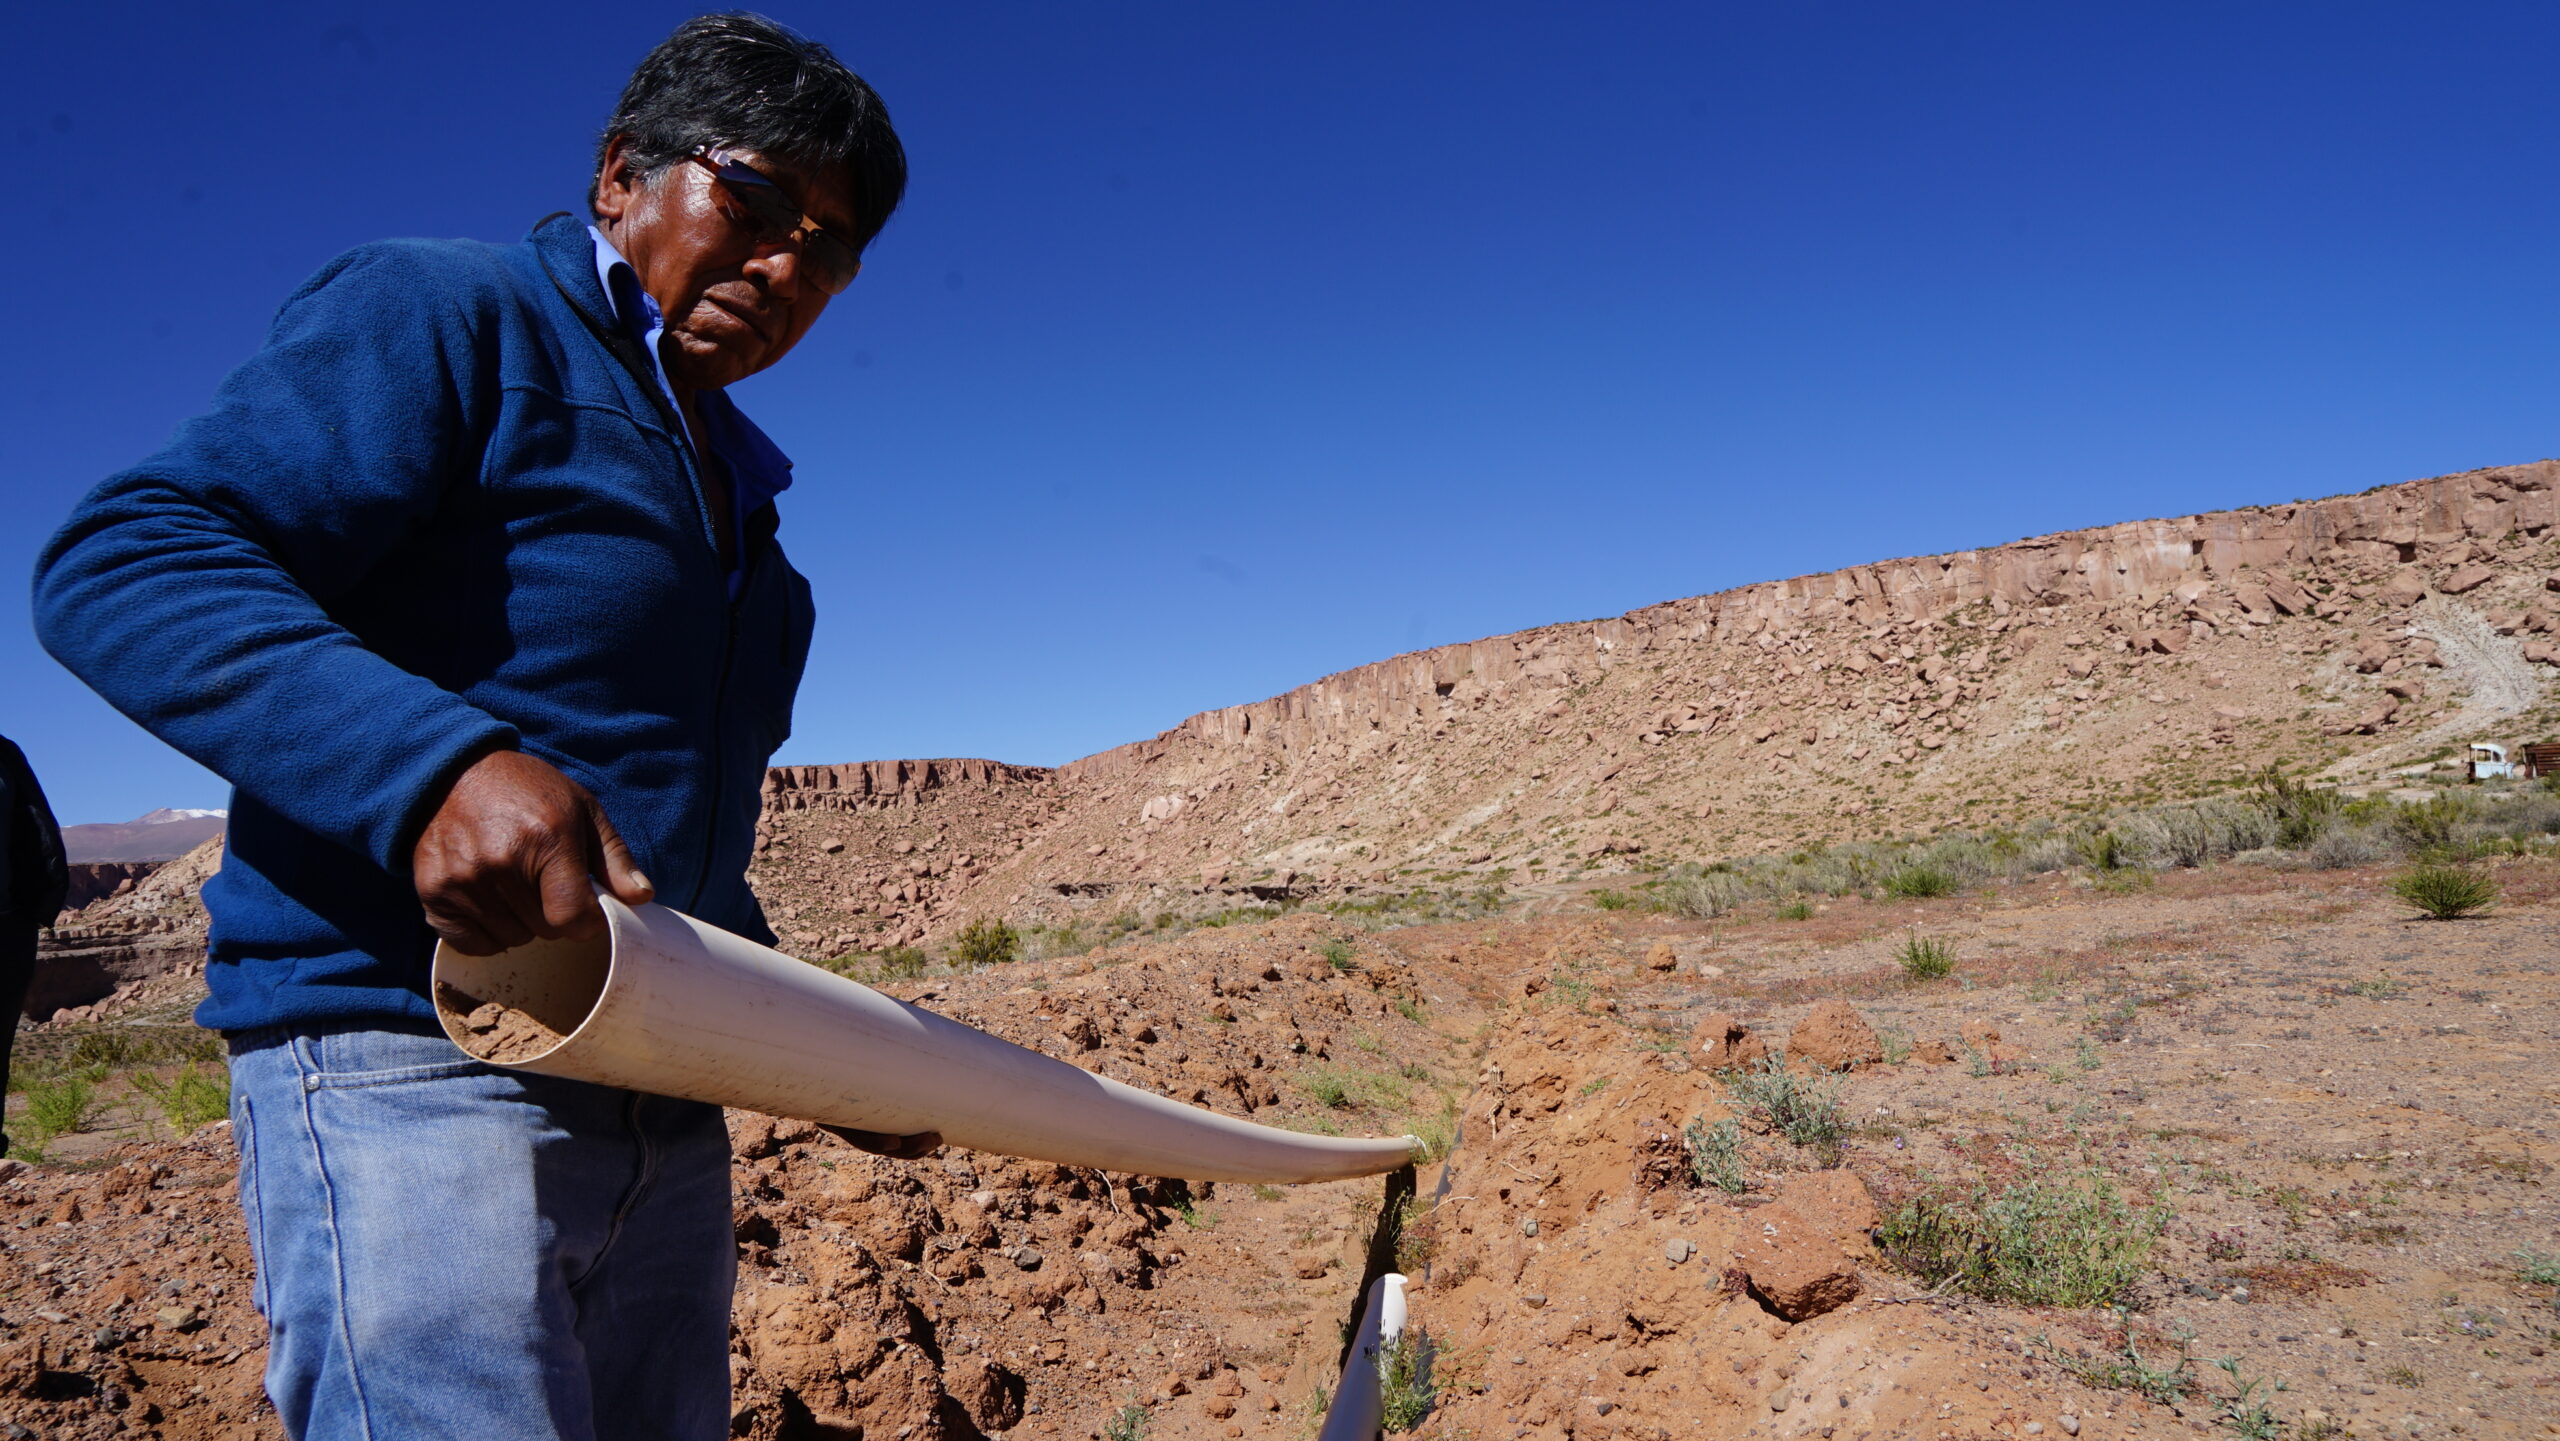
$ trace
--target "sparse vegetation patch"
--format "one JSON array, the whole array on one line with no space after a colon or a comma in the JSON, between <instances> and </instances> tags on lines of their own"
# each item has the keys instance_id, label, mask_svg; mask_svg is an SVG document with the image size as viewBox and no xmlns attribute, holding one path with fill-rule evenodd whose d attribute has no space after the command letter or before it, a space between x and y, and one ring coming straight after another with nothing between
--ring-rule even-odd
<instances>
[{"instance_id":1,"label":"sparse vegetation patch","mask_svg":"<svg viewBox=\"0 0 2560 1441\"><path fill-rule=\"evenodd\" d=\"M2076 1177L2025 1179L1997 1189L1979 1187L1968 1193L1928 1193L1897 1208L1879 1230L1879 1245L1888 1257L1929 1284L2020 1304L2083 1307L2118 1304L2137 1282L2166 1214L2128 1202L2110 1179L2093 1172Z\"/></svg>"}]
</instances>

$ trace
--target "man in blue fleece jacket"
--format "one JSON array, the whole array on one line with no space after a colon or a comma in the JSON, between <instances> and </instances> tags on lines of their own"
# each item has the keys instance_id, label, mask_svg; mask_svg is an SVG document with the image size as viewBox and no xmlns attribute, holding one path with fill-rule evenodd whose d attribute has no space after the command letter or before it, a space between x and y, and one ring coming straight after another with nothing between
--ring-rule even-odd
<instances>
[{"instance_id":1,"label":"man in blue fleece jacket","mask_svg":"<svg viewBox=\"0 0 2560 1441\"><path fill-rule=\"evenodd\" d=\"M213 927L203 1023L229 1036L241 1189L271 1341L267 1388L296 1438L716 1438L729 1434L728 1309L734 1267L726 1137L717 1108L500 1070L468 1060L440 1035L425 990L436 937L474 954L602 929L591 881L631 904L655 898L749 937L772 939L747 880L763 769L785 736L812 629L810 590L778 545L775 501L791 465L723 391L786 355L847 283L903 193L906 161L877 95L822 47L755 16L690 21L641 62L606 129L585 221L556 215L515 246L409 241L369 245L335 259L283 305L266 344L165 450L95 489L41 554L35 609L45 645L121 710L234 783L228 857L204 892ZM908 1155L930 1138L863 1138Z\"/></svg>"}]
</instances>

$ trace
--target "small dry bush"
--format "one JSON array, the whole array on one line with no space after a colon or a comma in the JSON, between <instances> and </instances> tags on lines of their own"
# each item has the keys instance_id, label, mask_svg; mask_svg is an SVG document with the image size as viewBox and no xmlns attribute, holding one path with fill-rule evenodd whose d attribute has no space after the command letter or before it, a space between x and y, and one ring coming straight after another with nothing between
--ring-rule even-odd
<instances>
[{"instance_id":1,"label":"small dry bush","mask_svg":"<svg viewBox=\"0 0 2560 1441\"><path fill-rule=\"evenodd\" d=\"M1699 919L1713 919L1731 912L1748 897L1749 887L1742 876L1726 870L1701 870L1685 866L1664 879L1656 888L1657 903L1672 913Z\"/></svg>"}]
</instances>

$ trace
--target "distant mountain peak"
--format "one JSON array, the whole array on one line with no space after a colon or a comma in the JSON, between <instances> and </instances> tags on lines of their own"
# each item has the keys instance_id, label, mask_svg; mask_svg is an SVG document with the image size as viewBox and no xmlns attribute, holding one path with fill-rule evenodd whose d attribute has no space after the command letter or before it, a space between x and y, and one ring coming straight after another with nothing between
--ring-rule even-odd
<instances>
[{"instance_id":1,"label":"distant mountain peak","mask_svg":"<svg viewBox=\"0 0 2560 1441\"><path fill-rule=\"evenodd\" d=\"M128 822L63 826L62 830L67 859L73 862L153 862L174 859L226 830L227 814L224 810L187 808L159 808Z\"/></svg>"}]
</instances>

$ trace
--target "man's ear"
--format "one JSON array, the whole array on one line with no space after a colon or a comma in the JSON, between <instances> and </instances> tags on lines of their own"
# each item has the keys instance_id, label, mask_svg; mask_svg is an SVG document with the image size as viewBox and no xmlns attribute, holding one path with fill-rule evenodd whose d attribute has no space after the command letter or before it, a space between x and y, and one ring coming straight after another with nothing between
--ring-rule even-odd
<instances>
[{"instance_id":1,"label":"man's ear","mask_svg":"<svg viewBox=\"0 0 2560 1441\"><path fill-rule=\"evenodd\" d=\"M600 220L609 222L621 220L628 211L637 189L630 164L628 136L616 135L608 140L596 180L594 208Z\"/></svg>"}]
</instances>

